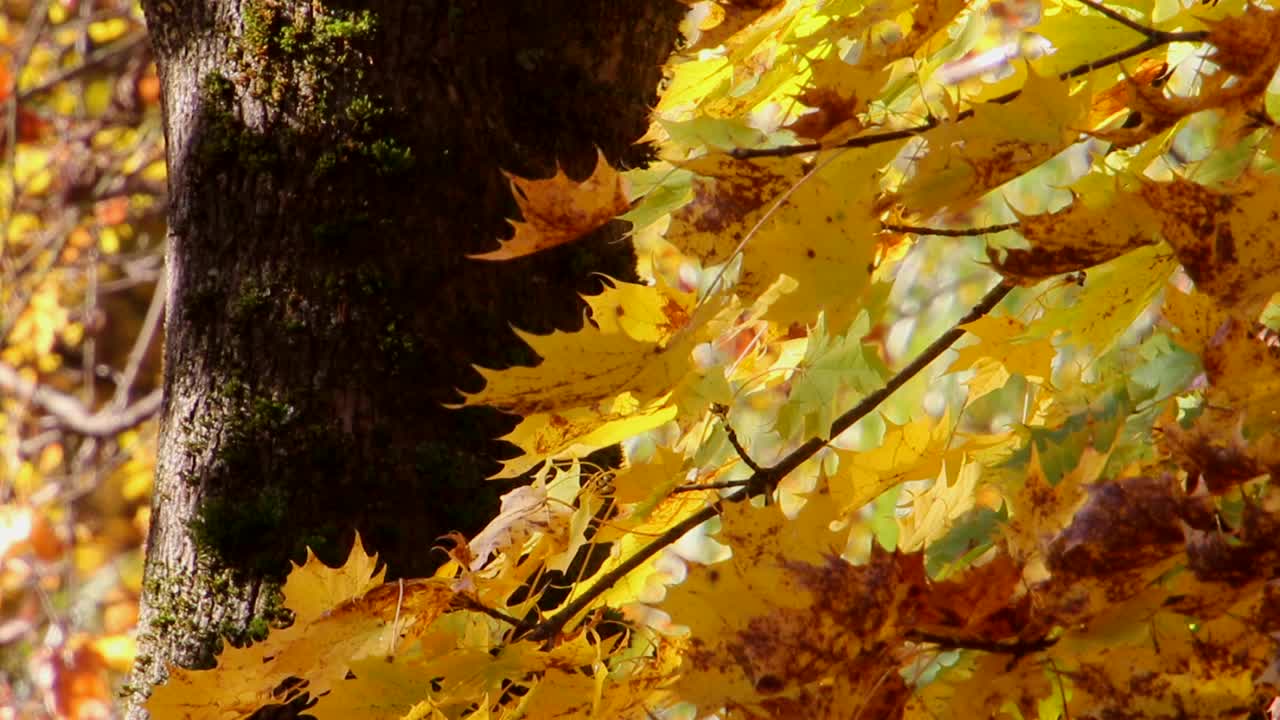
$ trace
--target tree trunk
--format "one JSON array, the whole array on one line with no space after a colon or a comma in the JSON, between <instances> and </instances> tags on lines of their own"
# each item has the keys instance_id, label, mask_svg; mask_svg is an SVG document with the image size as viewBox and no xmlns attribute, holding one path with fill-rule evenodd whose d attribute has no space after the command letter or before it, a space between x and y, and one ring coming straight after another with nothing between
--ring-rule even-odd
<instances>
[{"instance_id":1,"label":"tree trunk","mask_svg":"<svg viewBox=\"0 0 1280 720\"><path fill-rule=\"evenodd\" d=\"M287 619L277 590L290 559L301 560L308 545L330 564L344 559L355 529L399 577L427 574L442 558L430 548L451 529L472 533L494 515L502 486L485 482L510 420L482 410L449 411L440 405L481 384L470 364L502 367L535 359L508 329L510 324L538 332L580 325L589 272L628 276L634 262L612 225L587 241L524 261L491 265L463 257L495 248L516 208L500 169L528 177L550 176L559 161L571 175L586 175L600 147L614 165L640 163L644 150L631 144L642 132L682 8L670 0L426 1L144 0L162 78L170 178L165 402L131 703L140 703L168 664L209 668L221 643L253 640Z\"/></svg>"}]
</instances>

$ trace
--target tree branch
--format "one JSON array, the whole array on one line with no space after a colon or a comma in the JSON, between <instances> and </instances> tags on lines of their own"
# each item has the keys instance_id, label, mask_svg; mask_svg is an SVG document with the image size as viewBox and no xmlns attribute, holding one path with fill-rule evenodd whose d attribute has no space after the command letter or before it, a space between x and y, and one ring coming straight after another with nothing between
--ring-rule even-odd
<instances>
[{"instance_id":1,"label":"tree branch","mask_svg":"<svg viewBox=\"0 0 1280 720\"><path fill-rule=\"evenodd\" d=\"M1126 60L1166 44L1177 42L1201 42L1208 38L1207 31L1168 32L1139 25L1092 2L1080 0L1086 4L1142 34L1146 37L1141 43L1090 62L1084 63L1059 74L1061 80L1071 79ZM930 117L925 123L909 128L857 137L832 146L825 146L820 143L810 143L769 148L737 148L727 153L738 160L762 157L782 157L840 148L862 148L917 136L940 125L936 118ZM1019 89L994 98L983 104L1002 104L1012 101L1022 93ZM971 108L958 113L953 122L959 122L973 115L975 111Z\"/></svg>"},{"instance_id":2,"label":"tree branch","mask_svg":"<svg viewBox=\"0 0 1280 720\"><path fill-rule=\"evenodd\" d=\"M558 635L565 625L601 595L658 552L676 542L688 532L719 514L726 503L735 503L772 491L781 480L828 444L829 440L814 437L794 450L775 465L757 470L746 482L744 487L707 506L670 528L597 580L584 592L553 615L534 626L528 633L516 635L535 641L547 641ZM884 386L869 395L833 422L827 438L834 438L873 411L894 392L918 374L966 333L962 326L980 319L992 310L1006 297L1014 286L1003 281L994 287L963 317L949 330L933 342L910 363L888 380Z\"/></svg>"},{"instance_id":3,"label":"tree branch","mask_svg":"<svg viewBox=\"0 0 1280 720\"><path fill-rule=\"evenodd\" d=\"M976 650L996 654L1007 654L1019 657L1045 650L1056 644L1057 640L1050 638L1039 638L1027 641L1010 641L1006 642L994 641L977 638L960 638L915 631L907 633L907 639L917 642L928 643L947 650Z\"/></svg>"},{"instance_id":4,"label":"tree branch","mask_svg":"<svg viewBox=\"0 0 1280 720\"><path fill-rule=\"evenodd\" d=\"M64 429L84 436L98 438L110 437L141 423L157 413L161 407L162 391L158 388L131 405L117 410L92 413L75 397L49 387L40 385L25 378L14 368L0 363L0 391L16 396L48 413Z\"/></svg>"},{"instance_id":5,"label":"tree branch","mask_svg":"<svg viewBox=\"0 0 1280 720\"><path fill-rule=\"evenodd\" d=\"M763 470L750 456L746 449L741 443L733 427L728 421L727 412L727 407L717 404L712 406L712 412L720 418L722 426L725 430L727 438L739 457L748 468L757 473Z\"/></svg>"},{"instance_id":6,"label":"tree branch","mask_svg":"<svg viewBox=\"0 0 1280 720\"><path fill-rule=\"evenodd\" d=\"M887 223L882 223L883 229L895 232L908 233L925 236L930 235L948 237L964 237L990 234L1018 228L1021 223L1010 223L973 228L966 228L954 229L922 227Z\"/></svg>"},{"instance_id":7,"label":"tree branch","mask_svg":"<svg viewBox=\"0 0 1280 720\"><path fill-rule=\"evenodd\" d=\"M1162 31L1145 26L1125 16L1124 15L1093 0L1077 0L1080 2L1120 24L1121 24L1148 38L1158 36Z\"/></svg>"}]
</instances>

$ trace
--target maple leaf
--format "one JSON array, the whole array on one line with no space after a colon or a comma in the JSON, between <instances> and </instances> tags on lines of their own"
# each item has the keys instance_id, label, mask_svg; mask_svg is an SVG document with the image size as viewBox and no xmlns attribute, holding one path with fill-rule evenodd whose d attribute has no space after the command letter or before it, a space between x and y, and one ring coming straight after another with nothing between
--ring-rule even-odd
<instances>
[{"instance_id":1,"label":"maple leaf","mask_svg":"<svg viewBox=\"0 0 1280 720\"><path fill-rule=\"evenodd\" d=\"M881 441L876 447L862 452L839 450L840 463L837 472L827 480L833 497L842 509L849 511L860 507L891 487L910 480L932 479L942 474L944 463L951 462L955 470L964 451L946 449L953 429L947 420L938 421L928 417L923 417L904 425L892 425L887 428Z\"/></svg>"},{"instance_id":2,"label":"maple leaf","mask_svg":"<svg viewBox=\"0 0 1280 720\"><path fill-rule=\"evenodd\" d=\"M1041 77L1032 72L1028 76L1021 93L1008 103L981 103L974 108L972 117L941 125L921 135L927 144L927 151L916 163L912 176L899 190L900 201L909 212L926 216L945 206L960 202L970 202L1049 159L1074 141L1087 112L1088 92L1073 92L1068 83L1053 77Z\"/></svg>"},{"instance_id":3,"label":"maple leaf","mask_svg":"<svg viewBox=\"0 0 1280 720\"><path fill-rule=\"evenodd\" d=\"M856 567L834 555L844 539L826 528L835 508L822 494L811 496L794 521L789 521L777 507L756 508L744 503L726 509L718 539L734 548L734 556L724 563L691 569L689 578L671 591L662 606L676 622L688 626L691 631L676 692L708 713L725 706L761 717L845 718L864 708L878 717L895 717L908 690L892 670L896 663L889 652L910 598L925 581L921 558L874 551L870 564ZM735 597L732 607L724 607L717 598Z\"/></svg>"},{"instance_id":4,"label":"maple leaf","mask_svg":"<svg viewBox=\"0 0 1280 720\"><path fill-rule=\"evenodd\" d=\"M1049 342L1041 338L1027 337L1024 325L1015 318L1006 316L994 317L989 315L968 325L966 329L980 340L978 344L961 348L950 370L955 371L968 369L981 360L999 363L1012 373L1020 374L1030 379L1042 382L1047 381L1051 374L1051 367L1056 351Z\"/></svg>"},{"instance_id":5,"label":"maple leaf","mask_svg":"<svg viewBox=\"0 0 1280 720\"><path fill-rule=\"evenodd\" d=\"M468 395L465 404L487 404L525 417L506 439L521 447L526 455L506 463L497 477L514 477L548 458L581 456L633 434L662 425L671 417L666 397L691 366L690 353L697 340L696 327L691 326L694 296L662 284L651 286L616 282L602 294L586 297L595 325L576 333L556 332L541 336L516 331L543 358L536 368L516 367L500 371L478 368L487 381L483 391ZM711 313L704 313L698 323L705 323Z\"/></svg>"},{"instance_id":6,"label":"maple leaf","mask_svg":"<svg viewBox=\"0 0 1280 720\"><path fill-rule=\"evenodd\" d=\"M1210 384L1208 394L1213 403L1227 408L1243 410L1251 416L1263 417L1274 409L1280 400L1280 349L1273 347L1240 319L1240 313L1231 306L1225 306L1203 293L1188 294L1171 289L1166 295L1162 310L1165 319L1181 331L1175 340L1200 357Z\"/></svg>"},{"instance_id":7,"label":"maple leaf","mask_svg":"<svg viewBox=\"0 0 1280 720\"><path fill-rule=\"evenodd\" d=\"M1180 521L1186 514L1173 478L1134 477L1098 483L1087 488L1087 500L1072 516L1070 524L1055 536L1047 546L1049 568L1056 583L1069 585L1083 578L1102 578L1155 564L1175 554L1181 547L1184 539Z\"/></svg>"},{"instance_id":8,"label":"maple leaf","mask_svg":"<svg viewBox=\"0 0 1280 720\"><path fill-rule=\"evenodd\" d=\"M998 259L994 250L988 251L993 264L1005 277L1014 277L1027 284L1055 275L1086 269L1114 259L1133 249L1153 242L1158 226L1152 214L1142 212L1143 206L1132 207L1132 200L1119 190L1118 183L1108 206L1091 207L1078 199L1058 212L1032 216L1018 215L1018 231L1032 245L1031 249L1013 248L1006 250L1003 259ZM1123 205L1125 212L1118 212Z\"/></svg>"},{"instance_id":9,"label":"maple leaf","mask_svg":"<svg viewBox=\"0 0 1280 720\"><path fill-rule=\"evenodd\" d=\"M1265 301L1280 288L1280 231L1274 200L1280 192L1280 179L1272 175L1251 175L1236 181L1228 191L1215 190L1181 178L1168 183L1145 183L1139 190L1140 195L1159 215L1164 238L1174 248L1183 267L1196 283L1197 289L1213 297L1225 307L1237 308L1242 320L1253 321Z\"/></svg>"},{"instance_id":10,"label":"maple leaf","mask_svg":"<svg viewBox=\"0 0 1280 720\"><path fill-rule=\"evenodd\" d=\"M628 209L630 205L625 178L609 165L602 152L598 151L597 163L591 175L581 182L572 181L560 168L552 178L543 180L528 180L508 174L524 222L510 221L515 231L513 239L502 241L499 249L485 253L469 255L472 259L498 261L522 257L572 242L603 225Z\"/></svg>"},{"instance_id":11,"label":"maple leaf","mask_svg":"<svg viewBox=\"0 0 1280 720\"><path fill-rule=\"evenodd\" d=\"M875 232L879 230L877 195L881 168L892 158L896 147L890 145L866 150L841 151L818 162L816 169L800 158L739 160L726 155L711 155L685 164L686 168L697 173L691 201L674 214L666 238L686 254L708 265L730 261L745 240L747 247L734 291L743 297L764 293L782 274L797 280L798 291L780 297L771 307L767 317L782 324L812 321L814 307L825 309L830 325L842 328L856 316L856 300L869 284L876 248Z\"/></svg>"},{"instance_id":12,"label":"maple leaf","mask_svg":"<svg viewBox=\"0 0 1280 720\"><path fill-rule=\"evenodd\" d=\"M1203 484L1204 490L1220 496L1243 483L1266 474L1280 475L1280 436L1260 430L1251 437L1245 437L1246 413L1207 407L1187 428L1166 419L1159 424L1158 446L1176 461L1177 465L1185 470L1194 486Z\"/></svg>"},{"instance_id":13,"label":"maple leaf","mask_svg":"<svg viewBox=\"0 0 1280 720\"><path fill-rule=\"evenodd\" d=\"M215 718L248 717L261 706L283 702L304 691L320 697L342 681L351 661L370 656L394 656L396 646L405 647L452 603L454 594L445 580L413 580L402 584L379 584L383 573L372 573L377 559L365 553L357 539L346 564L340 568L327 568L310 553L306 564L295 569L285 586L286 605L295 611L295 622L288 628L272 631L265 641L243 648L228 648L219 656L217 673L169 668L169 681L155 689L146 706L155 717ZM291 681L285 698L274 693L289 678L302 679L301 683Z\"/></svg>"},{"instance_id":14,"label":"maple leaf","mask_svg":"<svg viewBox=\"0 0 1280 720\"><path fill-rule=\"evenodd\" d=\"M1086 347L1099 356L1109 351L1142 314L1149 309L1178 266L1169 249L1159 245L1149 245L1129 252L1089 271L1079 292L1072 288L1064 288L1062 292L1072 297L1069 301L1052 303L1046 312L1027 326L1026 337L1053 338L1078 347Z\"/></svg>"}]
</instances>

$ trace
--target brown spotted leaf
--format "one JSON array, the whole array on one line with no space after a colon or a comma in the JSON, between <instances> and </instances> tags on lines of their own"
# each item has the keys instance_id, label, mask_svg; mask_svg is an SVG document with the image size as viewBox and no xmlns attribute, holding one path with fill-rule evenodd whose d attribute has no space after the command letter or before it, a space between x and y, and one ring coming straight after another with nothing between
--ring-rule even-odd
<instances>
[{"instance_id":1,"label":"brown spotted leaf","mask_svg":"<svg viewBox=\"0 0 1280 720\"><path fill-rule=\"evenodd\" d=\"M834 719L859 716L894 718L900 715L908 692L897 673L898 662L892 651L901 644L926 583L922 556L875 551L868 565L854 566L836 555L845 545L845 534L826 529L838 515L828 495L815 495L792 521L787 519L777 504L759 509L745 502L728 507L722 517L723 527L716 539L733 547L733 557L716 565L691 567L687 581L671 590L662 606L675 622L691 629L676 692L709 714L724 706L749 717Z\"/></svg>"},{"instance_id":2,"label":"brown spotted leaf","mask_svg":"<svg viewBox=\"0 0 1280 720\"><path fill-rule=\"evenodd\" d=\"M1003 275L1031 284L1048 277L1093 267L1122 255L1130 250L1153 242L1158 226L1156 219L1140 204L1136 209L1125 193L1120 192L1117 182L1104 205L1091 206L1079 197L1064 209L1052 213L1024 216L1018 213L1018 232L1032 245L1030 249L1015 248L1007 250L1003 260L992 250L988 250L992 263Z\"/></svg>"},{"instance_id":3,"label":"brown spotted leaf","mask_svg":"<svg viewBox=\"0 0 1280 720\"><path fill-rule=\"evenodd\" d=\"M1211 406L1245 412L1248 418L1268 418L1280 405L1280 350L1255 331L1252 322L1241 319L1238 307L1226 306L1200 291L1189 295L1171 288L1166 294L1163 309L1164 319L1180 331L1175 340L1189 351L1199 355L1210 385L1205 394Z\"/></svg>"},{"instance_id":4,"label":"brown spotted leaf","mask_svg":"<svg viewBox=\"0 0 1280 720\"><path fill-rule=\"evenodd\" d=\"M1169 419L1158 424L1157 445L1186 472L1193 491L1200 486L1214 495L1221 495L1246 482L1266 474L1280 477L1280 437L1273 432L1259 431L1246 438L1244 429L1245 413L1209 407L1186 428Z\"/></svg>"},{"instance_id":5,"label":"brown spotted leaf","mask_svg":"<svg viewBox=\"0 0 1280 720\"><path fill-rule=\"evenodd\" d=\"M1232 309L1243 320L1252 321L1267 299L1280 287L1280 177L1272 175L1249 175L1221 189L1213 189L1179 177L1168 183L1144 183L1138 193L1157 214L1164 238L1174 249L1185 270L1196 283L1197 290L1211 296L1223 306Z\"/></svg>"}]
</instances>

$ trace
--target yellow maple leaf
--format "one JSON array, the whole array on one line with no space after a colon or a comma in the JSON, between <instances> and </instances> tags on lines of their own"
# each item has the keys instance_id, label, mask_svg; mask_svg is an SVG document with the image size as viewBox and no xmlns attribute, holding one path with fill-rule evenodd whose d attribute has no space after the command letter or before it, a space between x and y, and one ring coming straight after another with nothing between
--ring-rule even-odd
<instances>
[{"instance_id":1,"label":"yellow maple leaf","mask_svg":"<svg viewBox=\"0 0 1280 720\"><path fill-rule=\"evenodd\" d=\"M629 208L628 193L624 178L609 165L602 152L598 152L597 166L588 178L580 182L570 179L560 168L552 178L543 180L529 180L508 174L524 221L509 221L515 230L514 238L502 242L498 250L468 256L480 260L507 260L528 255L572 242L603 225Z\"/></svg>"},{"instance_id":2,"label":"yellow maple leaf","mask_svg":"<svg viewBox=\"0 0 1280 720\"><path fill-rule=\"evenodd\" d=\"M688 324L694 304L694 296L663 285L650 286L616 282L602 294L587 298L596 325L571 333L556 331L544 336L516 331L543 360L535 367L514 367L499 371L479 368L487 386L478 393L467 395L465 405L487 405L525 416L577 408L595 408L607 414L620 394L631 393L632 401L642 407L668 393L688 372L695 336Z\"/></svg>"},{"instance_id":3,"label":"yellow maple leaf","mask_svg":"<svg viewBox=\"0 0 1280 720\"><path fill-rule=\"evenodd\" d=\"M888 427L882 440L875 448L860 452L837 450L840 460L838 471L828 480L832 495L844 513L855 510L890 488L904 482L938 477L946 461L953 460L952 474L958 469L963 450L945 448L951 437L952 426L948 418L938 420L925 416L904 425L892 425Z\"/></svg>"},{"instance_id":4,"label":"yellow maple leaf","mask_svg":"<svg viewBox=\"0 0 1280 720\"><path fill-rule=\"evenodd\" d=\"M897 717L912 692L903 680L903 664L909 663L917 622L959 633L971 627L1006 634L1028 615L1030 604L1020 599L1020 568L1008 559L987 569L972 570L960 581L931 584L925 575L922 553L890 553L874 546L867 564L855 565L836 554L849 533L829 529L838 514L831 499L820 493L813 495L791 520L778 505L761 508L744 503L725 509L717 539L734 549L728 561L691 567L687 581L671 590L663 606L675 622L690 627L675 695L698 705L703 715L726 709L729 715L768 718L804 718ZM961 589L968 603L956 600Z\"/></svg>"},{"instance_id":5,"label":"yellow maple leaf","mask_svg":"<svg viewBox=\"0 0 1280 720\"><path fill-rule=\"evenodd\" d=\"M298 678L306 682L292 685L294 694L305 691L319 697L345 678L350 661L365 657L394 655L396 649L411 646L413 639L450 606L454 594L447 581L433 579L374 585L373 568L377 561L357 544L343 568L328 568L312 558L295 572L300 578L286 587L286 604L296 605L294 624L285 629L272 631L265 641L243 648L228 648L218 657L218 667L212 671L169 668L169 680L154 690L146 705L153 718L216 719L247 717L262 706L290 700L274 693L287 678Z\"/></svg>"},{"instance_id":6,"label":"yellow maple leaf","mask_svg":"<svg viewBox=\"0 0 1280 720\"><path fill-rule=\"evenodd\" d=\"M941 474L928 489L914 495L910 514L898 518L900 529L898 549L905 552L921 550L945 534L952 520L971 509L975 503L975 493L981 473L981 466L975 463L967 463L960 469L955 482L948 482L946 476Z\"/></svg>"},{"instance_id":7,"label":"yellow maple leaf","mask_svg":"<svg viewBox=\"0 0 1280 720\"><path fill-rule=\"evenodd\" d=\"M897 143L887 143L866 149L840 151L819 157L814 174L807 160L797 157L740 160L728 155L711 155L688 163L687 168L698 173L691 201L674 214L666 238L683 252L709 265L729 261L745 239L740 275L734 289L742 297L762 295L782 274L794 278L799 289L775 301L766 317L783 325L812 321L816 310L825 311L830 326L843 329L857 314L856 300L868 285L876 252L880 205L880 171L898 151Z\"/></svg>"},{"instance_id":8,"label":"yellow maple leaf","mask_svg":"<svg viewBox=\"0 0 1280 720\"><path fill-rule=\"evenodd\" d=\"M1055 484L1051 484L1042 465L1037 447L1033 441L1030 451L1031 455L1021 487L1007 499L1012 515L1005 537L1010 554L1020 561L1042 560L1044 548L1057 532L1068 525L1076 511L1086 499L1086 485L1094 482L1105 465L1107 456L1091 448L1085 449L1074 469L1065 475Z\"/></svg>"},{"instance_id":9,"label":"yellow maple leaf","mask_svg":"<svg viewBox=\"0 0 1280 720\"><path fill-rule=\"evenodd\" d=\"M1093 193L1083 198L1077 198L1066 208L1052 213L1025 216L1014 211L1019 221L1018 231L1031 245L1030 249L1014 248L1007 250L1004 259L997 259L992 252L992 263L1007 277L1016 277L1028 285L1045 278L1095 266L1117 257L1134 248L1153 242L1158 228L1156 220L1142 203L1135 204L1119 190L1119 182L1112 180L1114 187L1108 192ZM1105 204L1091 205L1086 200L1099 196L1105 197L1110 201Z\"/></svg>"},{"instance_id":10,"label":"yellow maple leaf","mask_svg":"<svg viewBox=\"0 0 1280 720\"><path fill-rule=\"evenodd\" d=\"M503 461L503 468L491 477L497 479L518 477L549 459L571 459L582 458L594 451L661 426L675 418L678 409L664 396L643 405L636 402L630 394L624 393L607 407L586 407L572 408L553 413L535 413L524 418L517 427L500 439L518 446L523 452L520 456Z\"/></svg>"},{"instance_id":11,"label":"yellow maple leaf","mask_svg":"<svg viewBox=\"0 0 1280 720\"><path fill-rule=\"evenodd\" d=\"M987 315L963 327L981 341L959 350L957 357L949 371L953 372L970 368L981 360L991 360L1001 363L1009 372L1020 374L1034 381L1043 382L1049 379L1056 351L1047 339L1028 337L1023 323L1013 317Z\"/></svg>"},{"instance_id":12,"label":"yellow maple leaf","mask_svg":"<svg viewBox=\"0 0 1280 720\"><path fill-rule=\"evenodd\" d=\"M358 597L368 590L382 583L386 572L385 566L375 572L378 565L377 554L371 555L365 552L360 538L357 534L346 563L340 568L331 568L319 560L311 550L307 548L307 558L303 566L294 564L283 589L285 606L294 612L295 623L305 623L319 617L325 612L350 599Z\"/></svg>"},{"instance_id":13,"label":"yellow maple leaf","mask_svg":"<svg viewBox=\"0 0 1280 720\"><path fill-rule=\"evenodd\" d=\"M1090 94L1083 91L1072 93L1071 83L1052 77L1042 77L1030 71L1019 96L1008 103L983 103L976 106L971 117L939 126L923 135L928 145L926 154L917 162L913 175L900 190L901 201L910 212L926 216L941 208L959 202L970 202L1049 159L1075 140L1087 116Z\"/></svg>"},{"instance_id":14,"label":"yellow maple leaf","mask_svg":"<svg viewBox=\"0 0 1280 720\"><path fill-rule=\"evenodd\" d=\"M1089 347L1095 356L1102 356L1123 337L1125 332L1143 312L1149 308L1177 267L1174 256L1166 246L1159 244L1138 248L1089 271L1083 288L1065 287L1059 291L1072 293L1071 300L1051 303L1045 312L1027 327L1026 337L1053 338L1078 347Z\"/></svg>"},{"instance_id":15,"label":"yellow maple leaf","mask_svg":"<svg viewBox=\"0 0 1280 720\"><path fill-rule=\"evenodd\" d=\"M1175 340L1188 350L1199 355L1210 383L1207 398L1213 406L1241 411L1252 416L1265 417L1275 409L1280 401L1280 350L1253 332L1253 326L1241 320L1235 308L1225 307L1204 293L1187 294L1171 288L1166 294L1163 309L1164 318L1181 331Z\"/></svg>"}]
</instances>

